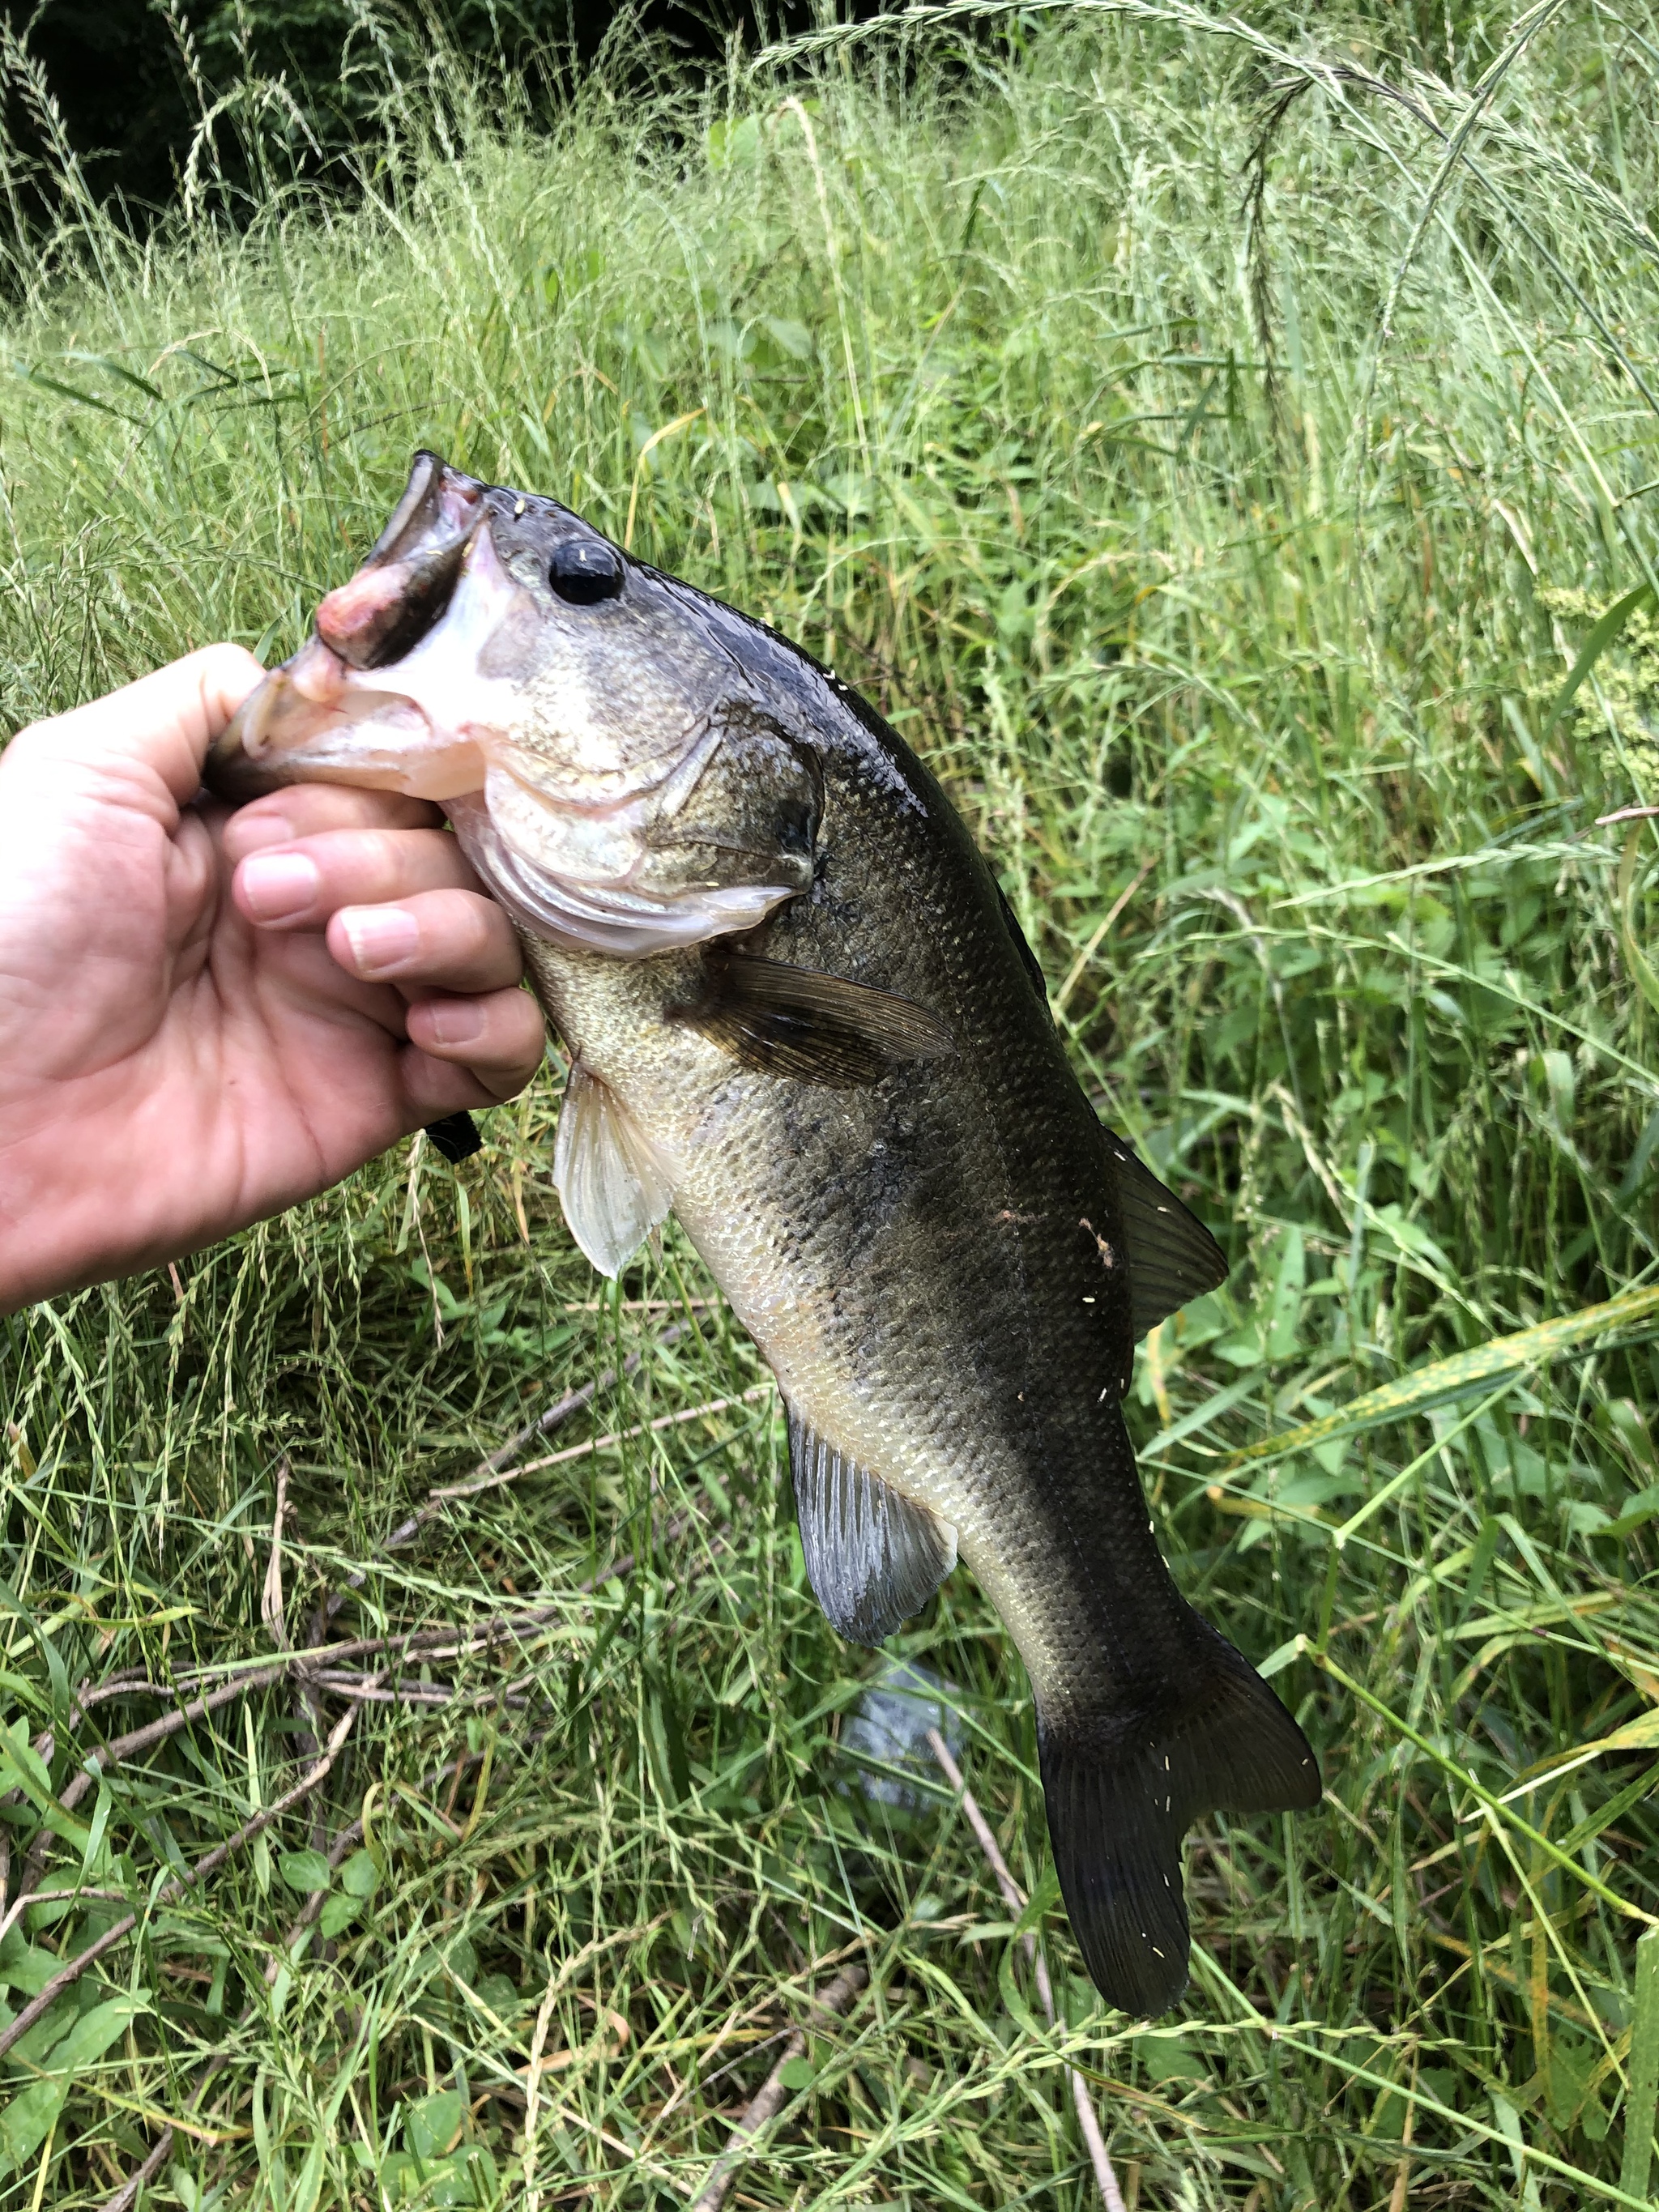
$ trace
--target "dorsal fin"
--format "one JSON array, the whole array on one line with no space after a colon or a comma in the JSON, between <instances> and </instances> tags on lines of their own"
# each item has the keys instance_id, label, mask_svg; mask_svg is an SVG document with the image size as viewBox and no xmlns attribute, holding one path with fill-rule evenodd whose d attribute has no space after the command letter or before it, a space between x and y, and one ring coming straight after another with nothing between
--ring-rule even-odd
<instances>
[{"instance_id":1,"label":"dorsal fin","mask_svg":"<svg viewBox=\"0 0 1659 2212\"><path fill-rule=\"evenodd\" d=\"M1138 1340L1184 1304L1224 1281L1229 1265L1212 1236L1114 1131L1102 1129L1115 1170L1123 1238L1129 1261L1133 1334Z\"/></svg>"},{"instance_id":2,"label":"dorsal fin","mask_svg":"<svg viewBox=\"0 0 1659 2212\"><path fill-rule=\"evenodd\" d=\"M956 1564L957 1530L849 1459L791 1410L789 1419L791 1462L798 1521L809 1577L825 1614L842 1636L860 1644L876 1645L923 1605Z\"/></svg>"}]
</instances>

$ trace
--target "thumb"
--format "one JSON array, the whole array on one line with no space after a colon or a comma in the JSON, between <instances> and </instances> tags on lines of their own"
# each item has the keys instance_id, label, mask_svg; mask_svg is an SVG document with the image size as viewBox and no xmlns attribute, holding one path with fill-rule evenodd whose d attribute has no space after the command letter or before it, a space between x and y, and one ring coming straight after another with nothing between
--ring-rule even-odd
<instances>
[{"instance_id":1,"label":"thumb","mask_svg":"<svg viewBox=\"0 0 1659 2212\"><path fill-rule=\"evenodd\" d=\"M218 643L204 647L82 707L33 726L12 741L24 753L70 759L93 769L125 766L149 771L159 778L178 808L185 805L199 790L205 753L265 672L250 652L232 643Z\"/></svg>"}]
</instances>

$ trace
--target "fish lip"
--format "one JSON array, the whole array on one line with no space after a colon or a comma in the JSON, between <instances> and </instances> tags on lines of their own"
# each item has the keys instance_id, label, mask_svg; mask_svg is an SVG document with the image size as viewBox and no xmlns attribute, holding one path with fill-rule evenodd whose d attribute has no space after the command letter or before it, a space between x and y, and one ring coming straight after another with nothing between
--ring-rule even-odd
<instances>
[{"instance_id":1,"label":"fish lip","mask_svg":"<svg viewBox=\"0 0 1659 2212\"><path fill-rule=\"evenodd\" d=\"M418 521L424 531L446 525L450 531L467 528L485 514L489 485L454 468L433 450L422 448L414 454L404 491L363 562L364 567L383 567L398 556Z\"/></svg>"},{"instance_id":2,"label":"fish lip","mask_svg":"<svg viewBox=\"0 0 1659 2212\"><path fill-rule=\"evenodd\" d=\"M327 759L327 737L341 729L392 713L435 736L433 720L420 702L404 692L375 692L351 682L356 672L322 640L313 635L290 660L270 671L242 703L210 750L203 766L203 785L213 796L238 805L301 781L337 781L369 788L386 787L389 780ZM297 700L316 719L304 744L287 748L272 740L272 732L290 704Z\"/></svg>"},{"instance_id":3,"label":"fish lip","mask_svg":"<svg viewBox=\"0 0 1659 2212\"><path fill-rule=\"evenodd\" d=\"M464 574L501 568L493 526L502 495L424 449L416 453L402 496L363 564L318 605L313 635L251 694L211 750L203 775L209 791L237 805L301 781L408 790L444 804L464 841L482 847L487 823L495 857L519 894L505 901L533 931L630 957L757 924L775 904L799 893L800 884L691 885L689 903L647 890L639 880L649 860L648 820L672 821L683 812L722 738L721 726L710 716L694 717L647 781L616 793L595 793L576 782L562 792L516 771L509 750L493 747L489 730L466 720L467 700L422 696L422 678L398 679L397 664L415 658L443 620ZM639 836L632 856L592 849L544 858L489 821L485 787L499 775L550 823L607 824ZM383 690L372 679L383 668L391 679Z\"/></svg>"},{"instance_id":4,"label":"fish lip","mask_svg":"<svg viewBox=\"0 0 1659 2212\"><path fill-rule=\"evenodd\" d=\"M268 755L267 735L289 690L296 689L290 672L307 651L303 647L290 662L269 671L240 706L207 752L202 770L204 787L215 796L236 805L264 795L289 781ZM321 651L344 672L336 656L322 647ZM307 640L307 647L320 641Z\"/></svg>"},{"instance_id":5,"label":"fish lip","mask_svg":"<svg viewBox=\"0 0 1659 2212\"><path fill-rule=\"evenodd\" d=\"M416 453L404 493L368 556L347 582L325 596L314 614L314 632L350 667L368 672L397 663L443 618L473 540L489 526L488 486L452 468L438 455L424 448Z\"/></svg>"}]
</instances>

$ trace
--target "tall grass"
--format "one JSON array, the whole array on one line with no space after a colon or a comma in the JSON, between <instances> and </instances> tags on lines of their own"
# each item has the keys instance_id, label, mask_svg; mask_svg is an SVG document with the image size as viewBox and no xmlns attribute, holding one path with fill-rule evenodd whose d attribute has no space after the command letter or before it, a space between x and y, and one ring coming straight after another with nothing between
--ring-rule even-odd
<instances>
[{"instance_id":1,"label":"tall grass","mask_svg":"<svg viewBox=\"0 0 1659 2212\"><path fill-rule=\"evenodd\" d=\"M173 2128L148 2186L154 2204L675 2203L693 2192L830 1959L867 1958L870 1992L791 2069L784 2118L732 2200L756 2205L1078 2206L1095 2201L1062 2068L1091 2081L1127 2203L1164 2210L1639 2203L1648 2187L1659 1985L1634 1939L1658 1917L1659 1629L1654 1306L1659 1013L1651 997L1653 828L1595 818L1658 793L1659 629L1639 605L1554 713L1599 613L1656 572L1655 13L1632 5L1534 10L1498 71L1505 23L1416 76L1329 11L1224 39L1176 6L869 35L691 93L621 94L602 72L548 138L456 79L404 94L349 201L270 180L237 228L201 192L168 234L138 247L82 203L56 239L14 252L0 432L6 535L0 674L11 725L223 635L283 653L379 530L415 446L569 501L618 538L797 635L869 692L944 775L1000 869L1089 1090L1216 1229L1234 1272L1141 1352L1133 1409L1157 1524L1184 1587L1272 1676L1322 1753L1325 1806L1298 1821L1209 1822L1189 1850L1195 1980L1181 2020L1148 2030L1100 2008L1054 1902L1024 1678L965 1574L895 1644L953 1686L969 1779L1038 1910L1065 2026L1044 2028L995 1882L942 1787L898 1807L863 1795L838 1736L872 1671L817 1613L787 1510L781 1419L755 1355L674 1231L611 1292L568 1243L549 1182L557 1074L487 1121L485 1152L451 1170L419 1139L319 1203L165 1273L38 1308L0 1338L11 1878L46 1820L52 1879L118 1893L33 1907L0 1945L11 2008L131 1906L142 1919L9 2058L0 2204L102 2203ZM392 1666L320 1790L190 1891L163 1885L291 1785L349 1708L325 1686L272 1681L108 1769L68 1819L53 1811L94 1744L165 1709L137 1694L72 1715L76 1686L224 1675L319 1634L327 1595L366 1565L335 1638L548 1613L514 1640ZM562 1393L634 1358L546 1448L637 1431L444 1508L397 1552L385 1535ZM1297 1446L1241 1453L1406 1382ZM1423 1371L1544 1323L1516 1352ZM283 1936L325 1880L322 1936Z\"/></svg>"}]
</instances>

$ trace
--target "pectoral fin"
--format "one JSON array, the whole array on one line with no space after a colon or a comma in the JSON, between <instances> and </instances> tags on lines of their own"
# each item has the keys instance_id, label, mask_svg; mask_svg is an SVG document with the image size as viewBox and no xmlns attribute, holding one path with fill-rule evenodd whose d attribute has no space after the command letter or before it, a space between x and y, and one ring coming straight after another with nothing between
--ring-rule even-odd
<instances>
[{"instance_id":1,"label":"pectoral fin","mask_svg":"<svg viewBox=\"0 0 1659 2212\"><path fill-rule=\"evenodd\" d=\"M874 1646L921 1607L957 1563L957 1530L847 1457L791 1411L789 1426L792 1468L798 1520L809 1577L830 1625L850 1641Z\"/></svg>"},{"instance_id":2,"label":"pectoral fin","mask_svg":"<svg viewBox=\"0 0 1659 2212\"><path fill-rule=\"evenodd\" d=\"M572 1068L557 1125L553 1176L573 1237L597 1269L613 1279L653 1229L665 1218L672 1204L673 1190L667 1168L611 1091L578 1062Z\"/></svg>"},{"instance_id":3,"label":"pectoral fin","mask_svg":"<svg viewBox=\"0 0 1659 2212\"><path fill-rule=\"evenodd\" d=\"M1115 1170L1124 1242L1129 1260L1133 1334L1138 1340L1186 1303L1219 1285L1226 1279L1228 1263L1213 1237L1180 1200L1113 1131L1103 1131Z\"/></svg>"},{"instance_id":4,"label":"pectoral fin","mask_svg":"<svg viewBox=\"0 0 1659 2212\"><path fill-rule=\"evenodd\" d=\"M945 1057L956 1050L950 1030L933 1013L909 1000L830 975L712 947L704 963L703 989L696 1000L669 1010L671 1018L698 1030L750 1069L840 1089L864 1088L877 1082L896 1063Z\"/></svg>"}]
</instances>

